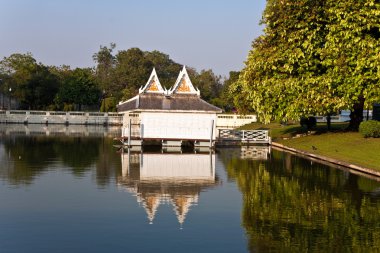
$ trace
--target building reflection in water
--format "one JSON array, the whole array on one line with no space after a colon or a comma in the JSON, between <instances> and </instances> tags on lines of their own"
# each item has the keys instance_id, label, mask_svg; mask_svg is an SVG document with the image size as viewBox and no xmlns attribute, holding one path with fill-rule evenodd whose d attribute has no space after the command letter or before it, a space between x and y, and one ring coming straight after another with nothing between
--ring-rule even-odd
<instances>
[{"instance_id":1,"label":"building reflection in water","mask_svg":"<svg viewBox=\"0 0 380 253\"><path fill-rule=\"evenodd\" d=\"M173 205L173 210L180 224L183 224L191 207L198 203L200 192L213 187L219 184L219 180L215 173L215 154L210 152L206 153L167 153L163 152L159 153L135 152L129 150L122 153L122 175L118 179L118 186L126 189L135 195L138 201L145 209L150 223L152 224L160 204Z\"/></svg>"}]
</instances>

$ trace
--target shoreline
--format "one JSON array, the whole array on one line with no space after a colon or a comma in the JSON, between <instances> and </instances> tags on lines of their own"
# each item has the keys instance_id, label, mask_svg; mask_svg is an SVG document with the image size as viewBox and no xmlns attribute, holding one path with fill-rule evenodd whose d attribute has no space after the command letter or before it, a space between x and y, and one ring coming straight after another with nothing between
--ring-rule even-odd
<instances>
[{"instance_id":1,"label":"shoreline","mask_svg":"<svg viewBox=\"0 0 380 253\"><path fill-rule=\"evenodd\" d=\"M293 148L284 145L276 142L272 142L272 146L280 149L284 150L310 158L312 158L318 161L322 161L326 162L346 168L350 170L362 173L369 175L374 176L380 180L380 171L379 171L372 169L363 167L358 165L343 161L324 156L311 153Z\"/></svg>"}]
</instances>

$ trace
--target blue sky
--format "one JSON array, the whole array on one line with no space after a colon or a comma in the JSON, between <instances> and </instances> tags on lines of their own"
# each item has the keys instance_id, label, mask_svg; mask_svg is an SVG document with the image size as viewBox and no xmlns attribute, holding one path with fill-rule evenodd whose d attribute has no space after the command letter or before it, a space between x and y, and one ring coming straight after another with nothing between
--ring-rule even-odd
<instances>
[{"instance_id":1,"label":"blue sky","mask_svg":"<svg viewBox=\"0 0 380 253\"><path fill-rule=\"evenodd\" d=\"M158 50L170 55L174 61L194 67L198 70L212 68L216 74L227 75L230 70L240 70L251 46L251 41L262 33L262 28L259 24L266 0L132 0L0 0L0 58L6 57L13 53L22 53L31 52L37 61L50 65L60 65L65 64L74 67L90 67L95 65L91 56L99 50L100 45L108 45L112 42L117 44L116 51L136 47L146 50Z\"/></svg>"}]
</instances>

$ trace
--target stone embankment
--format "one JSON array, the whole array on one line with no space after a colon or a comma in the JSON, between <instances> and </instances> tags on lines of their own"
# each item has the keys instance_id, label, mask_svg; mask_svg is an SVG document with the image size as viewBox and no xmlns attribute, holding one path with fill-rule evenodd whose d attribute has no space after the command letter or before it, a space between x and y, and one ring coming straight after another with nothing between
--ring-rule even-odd
<instances>
[{"instance_id":1,"label":"stone embankment","mask_svg":"<svg viewBox=\"0 0 380 253\"><path fill-rule=\"evenodd\" d=\"M293 153L313 159L333 164L342 167L347 168L352 172L357 172L366 174L371 175L376 177L380 177L380 171L375 170L373 169L367 168L353 164L346 162L338 160L324 156L311 153L293 148L284 145L276 142L272 142L272 146L284 150L289 151Z\"/></svg>"}]
</instances>

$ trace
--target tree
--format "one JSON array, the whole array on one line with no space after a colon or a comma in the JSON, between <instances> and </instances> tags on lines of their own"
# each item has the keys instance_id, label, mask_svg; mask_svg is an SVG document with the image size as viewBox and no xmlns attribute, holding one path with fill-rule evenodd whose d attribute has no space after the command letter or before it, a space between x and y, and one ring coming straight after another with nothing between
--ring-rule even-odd
<instances>
[{"instance_id":1,"label":"tree","mask_svg":"<svg viewBox=\"0 0 380 253\"><path fill-rule=\"evenodd\" d=\"M73 70L69 76L64 80L62 85L55 98L55 101L59 108L64 108L64 105L66 105L66 110L73 109L71 105L77 105L79 110L81 110L83 105L98 105L99 101L100 93L101 93L95 82L91 69L82 69L78 68Z\"/></svg>"},{"instance_id":2,"label":"tree","mask_svg":"<svg viewBox=\"0 0 380 253\"><path fill-rule=\"evenodd\" d=\"M120 92L124 89L129 90L131 95L135 95L140 87L144 85L148 78L154 66L152 62L146 59L144 52L138 48L129 48L131 49L119 51L116 56L115 79L115 87L118 87L118 91ZM121 92L118 96L118 98L121 98ZM129 97L124 97L125 100Z\"/></svg>"},{"instance_id":3,"label":"tree","mask_svg":"<svg viewBox=\"0 0 380 253\"><path fill-rule=\"evenodd\" d=\"M240 73L240 71L231 71L230 70L228 79L225 80L223 86L221 93L221 98L224 103L223 104L225 111L229 111L233 110L234 104L233 96L229 95L231 94L230 90L232 86L232 84L238 81Z\"/></svg>"},{"instance_id":4,"label":"tree","mask_svg":"<svg viewBox=\"0 0 380 253\"><path fill-rule=\"evenodd\" d=\"M93 56L93 60L97 63L95 75L100 88L101 89L106 93L112 93L113 89L112 85L113 83L113 71L115 66L115 62L116 60L114 55L112 54L114 49L115 49L116 45L115 43L110 43L109 47L104 46L100 46L100 50L96 53Z\"/></svg>"},{"instance_id":5,"label":"tree","mask_svg":"<svg viewBox=\"0 0 380 253\"><path fill-rule=\"evenodd\" d=\"M239 99L235 100L238 107L248 106L257 112L259 118L266 123L274 119L284 120L295 119L312 114L325 114L329 115L341 109L361 107L365 100L374 101L379 99L378 85L379 79L375 63L379 61L377 56L379 51L379 40L373 37L376 32L372 32L372 36L365 33L378 30L379 10L379 3L369 0L356 2L352 1L341 3L334 1L312 0L268 0L262 21L266 26L263 35L254 41L245 66L238 80L231 89ZM356 130L356 124L352 118L352 128ZM369 55L369 60L364 59L361 55ZM352 15L357 17L351 20Z\"/></svg>"},{"instance_id":6,"label":"tree","mask_svg":"<svg viewBox=\"0 0 380 253\"><path fill-rule=\"evenodd\" d=\"M291 1L268 0L264 13L262 23L266 25L263 35L254 41L245 66L238 81L231 88L231 92L239 92L237 103L237 107L241 108L247 105L257 112L259 119L266 123L274 119L286 120L291 119L296 119L305 114L320 112L325 108L314 107L314 103L306 103L310 95L305 87L317 88L319 83L317 77L324 70L320 66L319 50L323 45L321 38L325 32L322 8L324 0L311 1L305 0Z\"/></svg>"},{"instance_id":7,"label":"tree","mask_svg":"<svg viewBox=\"0 0 380 253\"><path fill-rule=\"evenodd\" d=\"M138 48L131 48L131 49L119 51L116 56L115 73L115 81L114 85L118 90L118 98L128 99L136 94L141 86L144 86L153 68L155 68L162 85L167 88L171 87L174 83L181 68L181 65L171 60L169 56L159 51L143 51Z\"/></svg>"},{"instance_id":8,"label":"tree","mask_svg":"<svg viewBox=\"0 0 380 253\"><path fill-rule=\"evenodd\" d=\"M45 66L40 63L38 64L31 54L13 54L0 62L0 72L6 76L3 88L7 89L12 88L12 97L15 97L20 103L20 108L31 109L45 109L52 105L54 96L58 89L58 83L57 76L50 72L48 67Z\"/></svg>"},{"instance_id":9,"label":"tree","mask_svg":"<svg viewBox=\"0 0 380 253\"><path fill-rule=\"evenodd\" d=\"M190 68L189 71L193 85L199 89L201 93L202 98L209 102L213 102L212 101L216 102L215 98L219 98L221 91L223 87L220 76L215 75L211 69L207 70L201 70L199 74L193 69Z\"/></svg>"},{"instance_id":10,"label":"tree","mask_svg":"<svg viewBox=\"0 0 380 253\"><path fill-rule=\"evenodd\" d=\"M182 66L178 63L175 62L171 59L170 59L169 55L163 53L155 50L156 51L149 52L145 52L145 56L148 61L150 61L155 68L158 76L163 87L165 87L168 89L174 84L178 75L178 74L181 70Z\"/></svg>"},{"instance_id":11,"label":"tree","mask_svg":"<svg viewBox=\"0 0 380 253\"><path fill-rule=\"evenodd\" d=\"M54 102L53 99L58 90L58 79L55 75L50 72L48 67L41 65L37 65L35 73L33 73L32 77L28 83L27 87L25 87L25 99L20 101L22 106L29 109L40 109L38 110L48 109L53 106Z\"/></svg>"},{"instance_id":12,"label":"tree","mask_svg":"<svg viewBox=\"0 0 380 253\"><path fill-rule=\"evenodd\" d=\"M350 129L357 130L363 118L363 110L364 106L368 107L374 103L380 101L380 38L380 2L375 0L356 1L352 0L342 1L333 1L331 0L326 2L326 12L328 19L327 27L329 32L326 37L325 46L322 51L323 63L327 71L328 80L331 81L341 95L341 106L351 109L351 114Z\"/></svg>"}]
</instances>

